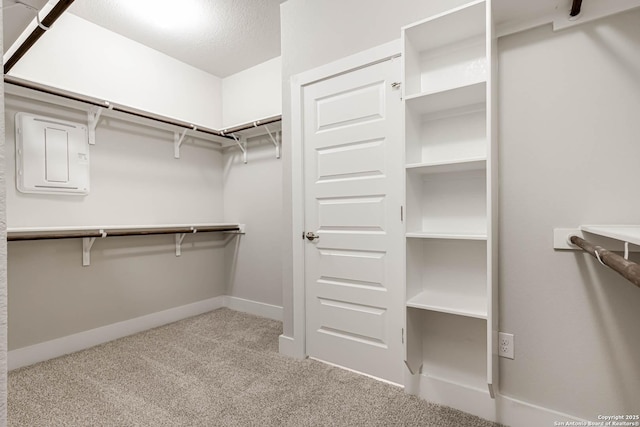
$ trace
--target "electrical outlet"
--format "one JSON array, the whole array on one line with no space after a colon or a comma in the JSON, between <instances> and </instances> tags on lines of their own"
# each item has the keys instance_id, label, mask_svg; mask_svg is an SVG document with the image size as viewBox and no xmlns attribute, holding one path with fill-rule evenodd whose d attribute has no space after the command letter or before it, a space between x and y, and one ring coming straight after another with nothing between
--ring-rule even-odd
<instances>
[{"instance_id":1,"label":"electrical outlet","mask_svg":"<svg viewBox=\"0 0 640 427\"><path fill-rule=\"evenodd\" d=\"M507 333L499 332L498 346L498 355L505 358L514 359L514 335Z\"/></svg>"}]
</instances>

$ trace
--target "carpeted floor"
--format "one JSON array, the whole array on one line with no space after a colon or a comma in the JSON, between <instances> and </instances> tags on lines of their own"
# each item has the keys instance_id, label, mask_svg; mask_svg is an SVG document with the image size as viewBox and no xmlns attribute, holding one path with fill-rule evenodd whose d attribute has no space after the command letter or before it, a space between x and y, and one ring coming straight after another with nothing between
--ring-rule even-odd
<instances>
[{"instance_id":1,"label":"carpeted floor","mask_svg":"<svg viewBox=\"0 0 640 427\"><path fill-rule=\"evenodd\" d=\"M208 426L365 426L492 427L498 425L453 409L430 404L387 384L312 360L292 360L277 353L278 336L281 332L281 323L225 309L212 312L118 340L80 352L10 372L8 383L8 408L9 426L49 427L98 426Z\"/></svg>"}]
</instances>

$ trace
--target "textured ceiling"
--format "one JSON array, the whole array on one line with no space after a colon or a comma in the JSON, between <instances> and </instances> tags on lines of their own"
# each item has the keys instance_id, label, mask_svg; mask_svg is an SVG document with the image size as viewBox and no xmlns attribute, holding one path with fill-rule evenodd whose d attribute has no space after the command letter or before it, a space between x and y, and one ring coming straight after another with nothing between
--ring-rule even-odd
<instances>
[{"instance_id":1,"label":"textured ceiling","mask_svg":"<svg viewBox=\"0 0 640 427\"><path fill-rule=\"evenodd\" d=\"M286 0L76 0L68 11L87 20L217 76L225 77L280 55L280 4ZM530 20L550 14L558 7L568 8L571 0L494 0L494 17L498 24ZM34 12L21 5L15 5L17 0L3 0L4 12L4 31L5 50L34 17ZM19 0L39 8L48 0Z\"/></svg>"},{"instance_id":2,"label":"textured ceiling","mask_svg":"<svg viewBox=\"0 0 640 427\"><path fill-rule=\"evenodd\" d=\"M219 77L225 77L280 55L280 5L284 0L92 0L74 2L68 11L89 21ZM165 6L169 7L174 19L167 23L154 14ZM133 8L135 3L148 5L146 13L139 13Z\"/></svg>"}]
</instances>

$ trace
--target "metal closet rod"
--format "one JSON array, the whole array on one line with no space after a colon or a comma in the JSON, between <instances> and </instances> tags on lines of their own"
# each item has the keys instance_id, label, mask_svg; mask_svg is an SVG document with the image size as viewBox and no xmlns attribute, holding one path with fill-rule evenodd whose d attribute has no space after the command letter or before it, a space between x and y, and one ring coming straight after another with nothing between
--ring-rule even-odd
<instances>
[{"instance_id":1,"label":"metal closet rod","mask_svg":"<svg viewBox=\"0 0 640 427\"><path fill-rule=\"evenodd\" d=\"M99 237L115 237L130 236L151 235L174 234L186 233L189 234L195 233L216 232L241 232L240 226L202 226L200 227L172 227L142 230L128 230L124 229L102 230L98 229L94 230L47 233L38 234L33 232L14 233L8 232L6 241L48 240Z\"/></svg>"},{"instance_id":2,"label":"metal closet rod","mask_svg":"<svg viewBox=\"0 0 640 427\"><path fill-rule=\"evenodd\" d=\"M127 107L114 105L97 99L56 89L51 87L38 85L34 83L7 75L4 78L5 83L11 84L20 87L90 105L104 108L158 122L215 136L231 140L234 140L231 134L245 130L252 129L256 127L281 121L281 115L274 116L226 129L220 131L208 128L204 128L189 123L149 114L142 111Z\"/></svg>"},{"instance_id":3,"label":"metal closet rod","mask_svg":"<svg viewBox=\"0 0 640 427\"><path fill-rule=\"evenodd\" d=\"M67 9L73 2L75 0L59 0L58 2L47 15L31 33L7 61L4 65L4 74L8 73L13 67L28 51L51 26Z\"/></svg>"},{"instance_id":4,"label":"metal closet rod","mask_svg":"<svg viewBox=\"0 0 640 427\"><path fill-rule=\"evenodd\" d=\"M582 0L573 0L571 9L570 14L571 17L573 17L577 16L580 12L581 10Z\"/></svg>"},{"instance_id":5,"label":"metal closet rod","mask_svg":"<svg viewBox=\"0 0 640 427\"><path fill-rule=\"evenodd\" d=\"M117 106L105 101L101 101L96 99L55 89L50 87L45 87L17 78L5 74L4 79L6 83L43 93L94 106L101 107L115 111L178 127L193 130L207 134L229 139L234 139L229 136L224 135L223 133L212 129L204 128L187 123L163 117L147 114L144 112L122 106Z\"/></svg>"},{"instance_id":6,"label":"metal closet rod","mask_svg":"<svg viewBox=\"0 0 640 427\"><path fill-rule=\"evenodd\" d=\"M640 287L640 265L634 262L629 261L623 257L615 253L601 247L593 244L577 236L570 236L570 242L576 245L597 259L601 263L612 269L621 275L635 285Z\"/></svg>"}]
</instances>

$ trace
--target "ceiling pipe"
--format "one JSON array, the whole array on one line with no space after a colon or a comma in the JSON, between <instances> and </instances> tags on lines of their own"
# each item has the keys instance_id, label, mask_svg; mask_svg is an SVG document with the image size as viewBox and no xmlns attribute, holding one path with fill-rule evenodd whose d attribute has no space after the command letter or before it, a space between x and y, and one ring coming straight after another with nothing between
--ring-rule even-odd
<instances>
[{"instance_id":1,"label":"ceiling pipe","mask_svg":"<svg viewBox=\"0 0 640 427\"><path fill-rule=\"evenodd\" d=\"M59 0L58 2L47 15L31 33L20 46L7 61L4 65L4 74L7 74L15 65L53 24L67 9L72 4L74 0Z\"/></svg>"},{"instance_id":2,"label":"ceiling pipe","mask_svg":"<svg viewBox=\"0 0 640 427\"><path fill-rule=\"evenodd\" d=\"M575 17L580 14L582 2L582 0L573 0L572 6L571 8L570 15L571 17Z\"/></svg>"}]
</instances>

